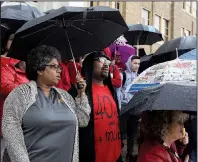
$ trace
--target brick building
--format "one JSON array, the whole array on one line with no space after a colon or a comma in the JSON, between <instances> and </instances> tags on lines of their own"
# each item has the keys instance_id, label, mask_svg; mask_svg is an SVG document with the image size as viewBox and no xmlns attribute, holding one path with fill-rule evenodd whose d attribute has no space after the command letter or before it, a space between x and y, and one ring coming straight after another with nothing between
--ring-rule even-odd
<instances>
[{"instance_id":1,"label":"brick building","mask_svg":"<svg viewBox=\"0 0 198 162\"><path fill-rule=\"evenodd\" d=\"M38 8L42 11L46 11L51 9L55 9L59 8L63 6L77 6L81 7L98 6L108 6L119 9L121 13L127 24L142 24L154 26L156 28L163 34L164 41L156 43L151 46L142 46L145 50L147 54L155 52L157 48L162 45L165 41L186 35L196 35L196 2L189 2L191 1L185 2L146 2L107 2L93 1L87 2L89 1L83 1L79 2L75 1L71 2L70 1L60 2L41 2L37 1Z\"/></svg>"},{"instance_id":2,"label":"brick building","mask_svg":"<svg viewBox=\"0 0 198 162\"><path fill-rule=\"evenodd\" d=\"M110 7L119 9L127 24L137 24L141 23L142 24L154 26L156 28L163 34L163 37L165 41L186 35L196 35L196 2L189 2L191 1L185 2L92 2L94 1L90 2L90 6L98 6L96 5L105 6L110 6ZM162 42L155 43L154 45L150 46L143 46L147 54L155 52L157 48L163 44L163 40Z\"/></svg>"}]
</instances>

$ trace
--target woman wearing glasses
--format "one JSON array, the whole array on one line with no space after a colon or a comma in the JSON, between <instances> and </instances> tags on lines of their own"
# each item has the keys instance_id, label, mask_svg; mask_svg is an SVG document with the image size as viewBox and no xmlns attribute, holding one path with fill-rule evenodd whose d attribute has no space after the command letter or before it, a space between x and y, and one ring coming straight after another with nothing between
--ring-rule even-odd
<instances>
[{"instance_id":1,"label":"woman wearing glasses","mask_svg":"<svg viewBox=\"0 0 198 162\"><path fill-rule=\"evenodd\" d=\"M77 81L81 86L82 88L77 90L79 95L74 99L65 91L54 87L59 82L62 68L58 64L60 53L53 47L42 45L32 50L29 55L26 65L26 73L27 77L31 82L20 86L13 90L6 100L4 106L4 113L2 130L6 145L7 150L4 156L4 162L12 161L13 162L79 162L78 153L78 127L86 127L89 121L90 108L87 97L85 94L85 90L86 86L85 81L78 76Z\"/></svg>"}]
</instances>

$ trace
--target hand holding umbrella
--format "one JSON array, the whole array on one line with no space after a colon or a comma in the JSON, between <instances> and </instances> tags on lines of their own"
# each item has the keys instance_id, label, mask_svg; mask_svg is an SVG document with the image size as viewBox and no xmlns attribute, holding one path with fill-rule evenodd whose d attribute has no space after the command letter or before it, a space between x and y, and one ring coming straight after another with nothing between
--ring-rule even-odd
<instances>
[{"instance_id":1,"label":"hand holding umbrella","mask_svg":"<svg viewBox=\"0 0 198 162\"><path fill-rule=\"evenodd\" d=\"M79 75L81 74L77 74L76 81L77 79L77 89L78 97L80 98L85 95L86 83L84 79Z\"/></svg>"}]
</instances>

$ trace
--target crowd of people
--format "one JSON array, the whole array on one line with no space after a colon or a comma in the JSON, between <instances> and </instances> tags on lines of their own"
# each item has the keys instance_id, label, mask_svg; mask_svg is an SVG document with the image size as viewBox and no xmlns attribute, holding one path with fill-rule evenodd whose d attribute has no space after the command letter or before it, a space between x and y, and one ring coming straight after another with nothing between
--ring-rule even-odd
<instances>
[{"instance_id":1,"label":"crowd of people","mask_svg":"<svg viewBox=\"0 0 198 162\"><path fill-rule=\"evenodd\" d=\"M61 60L61 55L57 48L46 45L40 45L33 48L28 54L26 62L8 57L7 55L15 35L12 33L9 37L6 46L2 47L4 52L1 56L1 102L0 106L1 124L1 161L4 162L109 162L193 162L197 161L196 133L195 128L197 125L197 118L180 111L144 111L141 116L135 116L131 115L127 120L121 121L119 117L120 112L123 106L127 105L134 95L126 92L126 90L137 77L140 65L140 57L136 54L129 57L126 63L122 63L120 50L111 51L108 47L85 55L82 57L65 61ZM123 147L127 147L126 153L123 153Z\"/></svg>"},{"instance_id":2,"label":"crowd of people","mask_svg":"<svg viewBox=\"0 0 198 162\"><path fill-rule=\"evenodd\" d=\"M129 120L124 122L119 121L119 114L121 107L129 102L132 96L124 92L126 88L137 77L140 64L140 58L136 55L129 57L125 65L121 62L119 50L113 53L107 48L103 50L94 52L75 61L71 60L65 62L61 62L60 55L56 48L44 45L36 47L29 53L27 63L13 58L5 57L15 35L11 34L6 45L6 52L1 57L1 72L2 76L1 80L2 96L1 100L6 102L1 105L2 125L2 145L5 141L5 151L2 149L3 162L37 162L64 161L109 162L136 161L140 162L167 161L174 162L187 160L189 154L184 150L189 141L188 133L184 129L184 124L187 119L187 115L178 111L158 111L146 112L140 117L131 116ZM127 155L125 160L122 156L123 141L127 139ZM136 135L139 130L138 158L134 150ZM76 65L78 71L76 72L74 64ZM82 88L77 87L82 84Z\"/></svg>"}]
</instances>

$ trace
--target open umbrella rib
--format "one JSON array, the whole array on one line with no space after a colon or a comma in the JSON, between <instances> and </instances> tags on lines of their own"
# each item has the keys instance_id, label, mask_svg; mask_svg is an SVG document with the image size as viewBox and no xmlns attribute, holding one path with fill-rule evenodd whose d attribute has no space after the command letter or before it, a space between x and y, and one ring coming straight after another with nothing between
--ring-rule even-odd
<instances>
[{"instance_id":1,"label":"open umbrella rib","mask_svg":"<svg viewBox=\"0 0 198 162\"><path fill-rule=\"evenodd\" d=\"M47 29L53 26L58 26L55 24L53 24L51 25L41 29L29 34L25 35L21 37L22 39L29 36L33 35L39 32Z\"/></svg>"},{"instance_id":2,"label":"open umbrella rib","mask_svg":"<svg viewBox=\"0 0 198 162\"><path fill-rule=\"evenodd\" d=\"M101 19L103 18L99 19L83 19L73 20L68 20L72 22L69 23L72 24L73 22L84 21L88 21L86 20L91 21L97 21L95 20L99 21L99 20L103 21L107 21L112 22L121 26L124 26L119 23L115 22L114 22L110 20L106 19ZM66 26L68 23L69 22L67 22ZM67 21L68 21L67 19L66 22ZM126 28L127 28L127 27L126 26Z\"/></svg>"},{"instance_id":3,"label":"open umbrella rib","mask_svg":"<svg viewBox=\"0 0 198 162\"><path fill-rule=\"evenodd\" d=\"M74 28L87 33L93 36L97 39L104 45L105 44L101 41L103 40L99 40L101 39L96 36L94 36L96 35L88 31L77 27L72 24L71 23L72 28L73 26Z\"/></svg>"},{"instance_id":4,"label":"open umbrella rib","mask_svg":"<svg viewBox=\"0 0 198 162\"><path fill-rule=\"evenodd\" d=\"M1 24L1 26L7 29L11 29L9 28L3 24Z\"/></svg>"},{"instance_id":5,"label":"open umbrella rib","mask_svg":"<svg viewBox=\"0 0 198 162\"><path fill-rule=\"evenodd\" d=\"M37 44L37 46L41 44L43 42L51 35L56 31L56 28L48 35L41 41Z\"/></svg>"}]
</instances>

